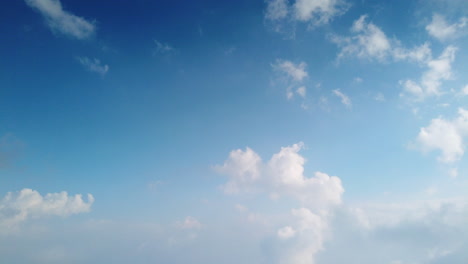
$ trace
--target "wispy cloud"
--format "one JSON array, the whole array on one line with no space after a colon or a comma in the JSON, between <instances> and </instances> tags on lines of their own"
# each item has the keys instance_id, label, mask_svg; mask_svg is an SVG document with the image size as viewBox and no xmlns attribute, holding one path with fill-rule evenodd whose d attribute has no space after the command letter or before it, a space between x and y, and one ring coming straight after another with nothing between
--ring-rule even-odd
<instances>
[{"instance_id":1,"label":"wispy cloud","mask_svg":"<svg viewBox=\"0 0 468 264\"><path fill-rule=\"evenodd\" d=\"M175 51L175 48L174 48L170 45L168 43L164 43L157 40L154 40L154 42L156 46L155 51L156 53L165 54L170 53Z\"/></svg>"},{"instance_id":2,"label":"wispy cloud","mask_svg":"<svg viewBox=\"0 0 468 264\"><path fill-rule=\"evenodd\" d=\"M342 105L343 103L346 107L350 108L352 107L352 103L349 97L343 93L338 89L336 89L332 91L334 95L335 95L341 99Z\"/></svg>"},{"instance_id":3,"label":"wispy cloud","mask_svg":"<svg viewBox=\"0 0 468 264\"><path fill-rule=\"evenodd\" d=\"M109 66L106 64L101 64L101 61L95 58L93 59L91 59L87 57L78 57L77 59L88 71L97 73L103 76L109 71Z\"/></svg>"},{"instance_id":4,"label":"wispy cloud","mask_svg":"<svg viewBox=\"0 0 468 264\"><path fill-rule=\"evenodd\" d=\"M60 1L61 0L25 0L26 4L32 8L40 12L46 21L47 24L53 31L68 35L78 39L84 39L88 38L94 34L96 29L94 23L87 20L81 17L75 15L69 12L64 10Z\"/></svg>"}]
</instances>

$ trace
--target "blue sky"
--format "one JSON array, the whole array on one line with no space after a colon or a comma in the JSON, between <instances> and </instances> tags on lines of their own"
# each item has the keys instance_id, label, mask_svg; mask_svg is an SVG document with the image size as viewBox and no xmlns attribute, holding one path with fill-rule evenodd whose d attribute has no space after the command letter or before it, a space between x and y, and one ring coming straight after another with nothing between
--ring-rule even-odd
<instances>
[{"instance_id":1,"label":"blue sky","mask_svg":"<svg viewBox=\"0 0 468 264\"><path fill-rule=\"evenodd\" d=\"M1 24L0 67L0 263L254 263L309 264L357 263L410 264L466 263L468 244L468 180L468 166L464 154L468 138L468 4L464 0L394 1L347 0L127 1L16 0L0 11Z\"/></svg>"}]
</instances>

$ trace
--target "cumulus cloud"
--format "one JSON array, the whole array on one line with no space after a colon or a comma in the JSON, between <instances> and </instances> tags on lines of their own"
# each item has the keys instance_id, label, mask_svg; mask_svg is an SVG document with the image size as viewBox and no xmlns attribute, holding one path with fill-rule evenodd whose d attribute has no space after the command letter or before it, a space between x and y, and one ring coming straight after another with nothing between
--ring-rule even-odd
<instances>
[{"instance_id":1,"label":"cumulus cloud","mask_svg":"<svg viewBox=\"0 0 468 264\"><path fill-rule=\"evenodd\" d=\"M352 103L349 97L343 93L338 89L336 89L332 91L334 95L335 95L341 99L342 104L343 104L348 108L352 106Z\"/></svg>"},{"instance_id":2,"label":"cumulus cloud","mask_svg":"<svg viewBox=\"0 0 468 264\"><path fill-rule=\"evenodd\" d=\"M228 159L221 165L214 167L219 172L225 174L230 178L223 187L224 191L231 194L234 192L239 194L255 190L259 193L267 193L270 198L276 200L284 197L295 200L302 207L290 209L290 220L282 227L277 230L277 235L280 240L291 240L292 245L283 251L279 257L285 263L297 264L306 263L313 263L315 254L323 249L323 244L326 238L327 225L330 209L341 204L344 190L338 177L328 175L322 172L315 172L314 177L305 177L304 170L305 158L298 153L303 147L303 143L298 143L291 146L285 147L271 157L269 161L263 162L259 155L249 148L245 150L235 150L231 152Z\"/></svg>"},{"instance_id":3,"label":"cumulus cloud","mask_svg":"<svg viewBox=\"0 0 468 264\"><path fill-rule=\"evenodd\" d=\"M439 162L450 163L458 161L464 155L465 147L464 141L468 134L468 111L462 108L459 108L458 113L458 117L452 120L448 120L441 117L432 119L430 124L426 127L421 128L416 140L416 145L421 151L426 152L437 150L441 152L438 158Z\"/></svg>"},{"instance_id":4,"label":"cumulus cloud","mask_svg":"<svg viewBox=\"0 0 468 264\"><path fill-rule=\"evenodd\" d=\"M267 3L266 13L265 15L266 19L275 21L282 20L296 21L309 23L309 27L313 27L328 24L335 17L343 14L349 9L349 4L342 0L294 0L291 4L286 0L269 0Z\"/></svg>"},{"instance_id":5,"label":"cumulus cloud","mask_svg":"<svg viewBox=\"0 0 468 264\"><path fill-rule=\"evenodd\" d=\"M443 80L449 80L453 78L452 68L452 64L455 59L457 48L453 46L447 46L444 50L440 56L436 59L430 59L424 64L428 69L423 73L419 83L409 79L404 81L400 81L400 83L403 87L403 92L405 92L400 95L409 95L416 100L422 100L429 96L439 96L442 92L440 88Z\"/></svg>"},{"instance_id":6,"label":"cumulus cloud","mask_svg":"<svg viewBox=\"0 0 468 264\"><path fill-rule=\"evenodd\" d=\"M441 41L444 41L458 37L463 34L468 23L468 18L464 17L460 18L459 23L449 24L442 15L438 14L433 14L431 23L426 26L427 31L432 37L436 38Z\"/></svg>"},{"instance_id":7,"label":"cumulus cloud","mask_svg":"<svg viewBox=\"0 0 468 264\"><path fill-rule=\"evenodd\" d=\"M398 60L408 60L421 62L426 60L431 56L431 51L427 43L412 49L403 48L398 40L389 39L381 28L372 23L367 21L368 15L363 15L354 22L350 30L352 36L346 36L330 35L330 40L341 48L338 56L338 60L347 57L356 57L362 59L377 60L382 62L389 59Z\"/></svg>"},{"instance_id":8,"label":"cumulus cloud","mask_svg":"<svg viewBox=\"0 0 468 264\"><path fill-rule=\"evenodd\" d=\"M106 64L102 65L100 60L95 58L93 59L91 59L87 57L77 57L78 60L88 71L97 73L103 76L109 71L109 66Z\"/></svg>"},{"instance_id":9,"label":"cumulus cloud","mask_svg":"<svg viewBox=\"0 0 468 264\"><path fill-rule=\"evenodd\" d=\"M37 191L30 189L24 189L16 193L10 192L0 201L0 226L10 229L29 219L39 218L51 216L58 216L65 217L70 215L89 212L94 201L94 197L90 194L87 195L87 202L84 201L81 194L70 196L65 191L58 193L49 193L43 196Z\"/></svg>"},{"instance_id":10,"label":"cumulus cloud","mask_svg":"<svg viewBox=\"0 0 468 264\"><path fill-rule=\"evenodd\" d=\"M83 18L75 15L69 12L64 10L60 1L61 0L25 0L26 4L35 10L39 11L46 21L47 24L53 31L68 35L78 39L84 39L88 38L93 35L96 29L94 23L90 22Z\"/></svg>"}]
</instances>

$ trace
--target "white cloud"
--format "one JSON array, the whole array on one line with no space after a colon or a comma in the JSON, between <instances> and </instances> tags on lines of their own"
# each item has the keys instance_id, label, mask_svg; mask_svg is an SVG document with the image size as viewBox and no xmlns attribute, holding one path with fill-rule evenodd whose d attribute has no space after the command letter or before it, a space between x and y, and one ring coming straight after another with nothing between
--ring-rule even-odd
<instances>
[{"instance_id":1,"label":"white cloud","mask_svg":"<svg viewBox=\"0 0 468 264\"><path fill-rule=\"evenodd\" d=\"M468 84L466 85L461 89L461 93L463 96L467 96L468 94Z\"/></svg>"},{"instance_id":2,"label":"white cloud","mask_svg":"<svg viewBox=\"0 0 468 264\"><path fill-rule=\"evenodd\" d=\"M97 73L103 76L108 72L109 68L109 67L107 64L103 65L102 66L101 61L95 58L93 59L91 59L87 57L77 57L78 61L89 71Z\"/></svg>"},{"instance_id":3,"label":"white cloud","mask_svg":"<svg viewBox=\"0 0 468 264\"><path fill-rule=\"evenodd\" d=\"M301 97L305 98L306 94L306 87L304 86L300 86L302 87L297 88L296 93L300 95Z\"/></svg>"},{"instance_id":4,"label":"white cloud","mask_svg":"<svg viewBox=\"0 0 468 264\"><path fill-rule=\"evenodd\" d=\"M277 233L278 237L280 237L282 239L288 239L294 237L296 232L291 226L287 226L278 230Z\"/></svg>"},{"instance_id":5,"label":"white cloud","mask_svg":"<svg viewBox=\"0 0 468 264\"><path fill-rule=\"evenodd\" d=\"M351 107L352 105L350 98L339 90L340 89L335 89L334 91L333 89L333 94L337 96L341 99L342 104L343 104L347 107Z\"/></svg>"},{"instance_id":6,"label":"white cloud","mask_svg":"<svg viewBox=\"0 0 468 264\"><path fill-rule=\"evenodd\" d=\"M0 226L4 226L8 229L14 228L18 224L28 219L52 216L60 216L64 217L74 214L89 212L94 201L93 195L87 194L88 202L83 201L81 193L70 197L65 191L58 193L49 193L44 196L31 189L24 189L16 193L9 192L0 202Z\"/></svg>"},{"instance_id":7,"label":"white cloud","mask_svg":"<svg viewBox=\"0 0 468 264\"><path fill-rule=\"evenodd\" d=\"M78 39L84 39L88 38L93 35L95 31L95 27L94 23L90 22L83 18L70 13L64 10L59 0L25 0L26 4L33 8L37 10L42 14L46 21L48 25L53 31L57 31L70 36L74 37Z\"/></svg>"},{"instance_id":8,"label":"white cloud","mask_svg":"<svg viewBox=\"0 0 468 264\"><path fill-rule=\"evenodd\" d=\"M337 58L349 56L355 56L359 58L375 58L379 60L384 60L389 54L391 50L391 45L390 41L382 30L372 23L366 23L367 15L363 15L352 24L351 31L355 36L349 37L332 36L330 40L342 48Z\"/></svg>"},{"instance_id":9,"label":"white cloud","mask_svg":"<svg viewBox=\"0 0 468 264\"><path fill-rule=\"evenodd\" d=\"M345 57L356 57L362 59L367 59L371 60L375 59L382 62L391 58L395 60L408 60L422 62L431 57L431 51L427 42L422 45L411 49L403 48L398 40L388 38L384 32L377 26L371 22L367 22L367 15L362 15L359 19L355 21L350 29L352 36L345 37L336 35L331 35L330 40L341 48L337 59L341 59Z\"/></svg>"},{"instance_id":10,"label":"white cloud","mask_svg":"<svg viewBox=\"0 0 468 264\"><path fill-rule=\"evenodd\" d=\"M362 83L363 81L363 79L359 77L356 77L352 80L356 83Z\"/></svg>"},{"instance_id":11,"label":"white cloud","mask_svg":"<svg viewBox=\"0 0 468 264\"><path fill-rule=\"evenodd\" d=\"M439 162L450 163L460 160L464 153L465 149L464 139L468 134L468 111L461 108L458 111L459 116L455 119L451 120L447 120L440 117L432 120L429 126L421 128L416 140L417 147L422 151L427 152L435 150L439 150L441 154L438 158Z\"/></svg>"},{"instance_id":12,"label":"white cloud","mask_svg":"<svg viewBox=\"0 0 468 264\"><path fill-rule=\"evenodd\" d=\"M154 40L154 42L156 45L156 52L159 53L164 54L172 52L176 51L175 50L172 46L167 43L163 43L158 41L159 40Z\"/></svg>"},{"instance_id":13,"label":"white cloud","mask_svg":"<svg viewBox=\"0 0 468 264\"><path fill-rule=\"evenodd\" d=\"M271 0L267 2L267 8L265 16L267 19L274 20L282 19L288 16L288 0Z\"/></svg>"},{"instance_id":14,"label":"white cloud","mask_svg":"<svg viewBox=\"0 0 468 264\"><path fill-rule=\"evenodd\" d=\"M292 80L292 81L299 82L303 81L307 76L308 78L308 74L306 70L307 65L305 62L301 62L297 64L294 63L290 61L284 60L277 60L277 62L271 66L274 68L274 69L285 74L288 78Z\"/></svg>"},{"instance_id":15,"label":"white cloud","mask_svg":"<svg viewBox=\"0 0 468 264\"><path fill-rule=\"evenodd\" d=\"M294 4L295 19L302 21L311 21L315 25L320 25L329 23L335 16L338 16L346 12L349 6L345 1L339 0L297 0Z\"/></svg>"},{"instance_id":16,"label":"white cloud","mask_svg":"<svg viewBox=\"0 0 468 264\"><path fill-rule=\"evenodd\" d=\"M447 46L444 50L440 56L436 59L429 59L423 64L428 68L422 75L420 82L418 83L412 80L399 81L404 89L404 94L408 94L417 100L422 100L426 97L431 96L437 96L441 94L440 86L442 85L442 81L452 79L453 77L452 69L451 64L455 60L455 56L457 48L453 46Z\"/></svg>"},{"instance_id":17,"label":"white cloud","mask_svg":"<svg viewBox=\"0 0 468 264\"><path fill-rule=\"evenodd\" d=\"M191 216L187 216L184 220L185 221L177 222L177 226L182 229L200 229L202 226L200 222L195 218Z\"/></svg>"},{"instance_id":18,"label":"white cloud","mask_svg":"<svg viewBox=\"0 0 468 264\"><path fill-rule=\"evenodd\" d=\"M438 14L434 14L431 23L426 26L427 31L431 36L436 38L441 41L445 41L450 39L454 39L462 34L464 29L468 23L468 18L464 17L460 18L459 22L452 24L448 24L444 17Z\"/></svg>"},{"instance_id":19,"label":"white cloud","mask_svg":"<svg viewBox=\"0 0 468 264\"><path fill-rule=\"evenodd\" d=\"M338 177L328 175L321 172L316 172L313 177L305 177L304 172L305 158L297 153L303 148L303 143L281 148L278 153L274 154L268 162L263 162L258 155L249 148L244 151L240 150L233 150L223 165L214 167L220 172L227 174L229 180L223 187L224 191L231 194L233 189L238 193L249 192L254 189L261 193L267 193L271 199L277 200L283 197L291 198L302 206L297 209L290 209L291 218L286 221L285 225L277 230L277 236L282 240L292 240L290 247L283 249L279 257L286 263L296 264L313 263L316 253L323 249L323 244L326 239L327 225L330 209L341 204L341 200L344 190Z\"/></svg>"},{"instance_id":20,"label":"white cloud","mask_svg":"<svg viewBox=\"0 0 468 264\"><path fill-rule=\"evenodd\" d=\"M293 24L293 29L295 22L299 22L308 23L309 28L313 28L319 26L330 23L334 18L343 14L348 10L350 4L343 0L295 0L291 1L285 0L267 0L267 5L265 14L265 18L270 21L277 23Z\"/></svg>"}]
</instances>

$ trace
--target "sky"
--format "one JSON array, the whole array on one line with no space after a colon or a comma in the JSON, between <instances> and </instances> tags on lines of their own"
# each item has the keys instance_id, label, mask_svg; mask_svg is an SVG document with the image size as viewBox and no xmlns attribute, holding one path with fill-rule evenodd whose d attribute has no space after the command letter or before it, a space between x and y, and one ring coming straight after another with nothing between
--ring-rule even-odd
<instances>
[{"instance_id":1,"label":"sky","mask_svg":"<svg viewBox=\"0 0 468 264\"><path fill-rule=\"evenodd\" d=\"M0 11L0 247L0 263L134 263L199 264L222 263L269 264L467 264L468 258L468 161L464 155L468 140L468 3L464 0L315 0L161 1L22 0L9 2Z\"/></svg>"}]
</instances>

